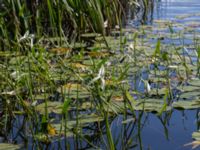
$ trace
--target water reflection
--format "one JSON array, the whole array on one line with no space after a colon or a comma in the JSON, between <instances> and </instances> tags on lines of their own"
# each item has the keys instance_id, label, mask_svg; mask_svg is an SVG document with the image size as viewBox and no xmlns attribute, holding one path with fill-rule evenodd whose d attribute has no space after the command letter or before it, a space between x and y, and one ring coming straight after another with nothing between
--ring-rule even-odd
<instances>
[{"instance_id":1,"label":"water reflection","mask_svg":"<svg viewBox=\"0 0 200 150\"><path fill-rule=\"evenodd\" d=\"M198 116L196 119L196 114L198 114L199 110L187 111L181 111L175 110L171 111L165 113L164 112L162 116L158 116L154 114L150 113L137 112L135 118L132 120L133 116L120 116L116 117L112 124L112 128L114 139L116 143L118 149L148 149L157 150L155 149L161 150L178 149L182 150L191 149L191 147L186 147L183 145L192 141L191 136L192 132L196 131L198 127ZM124 123L128 120L128 122Z\"/></svg>"}]
</instances>

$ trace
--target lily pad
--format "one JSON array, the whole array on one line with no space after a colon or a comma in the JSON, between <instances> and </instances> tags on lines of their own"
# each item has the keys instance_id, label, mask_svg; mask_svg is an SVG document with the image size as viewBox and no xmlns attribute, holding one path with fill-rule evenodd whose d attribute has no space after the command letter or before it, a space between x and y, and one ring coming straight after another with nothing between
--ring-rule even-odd
<instances>
[{"instance_id":1,"label":"lily pad","mask_svg":"<svg viewBox=\"0 0 200 150\"><path fill-rule=\"evenodd\" d=\"M58 114L62 113L62 111L63 103L59 102L47 102L47 107L48 113L52 113L53 112ZM46 108L45 103L41 103L43 104L40 104L35 107L37 109L35 110L42 114L45 114L45 106Z\"/></svg>"},{"instance_id":2,"label":"lily pad","mask_svg":"<svg viewBox=\"0 0 200 150\"><path fill-rule=\"evenodd\" d=\"M62 54L66 54L70 53L72 49L67 47L57 47L59 48L54 48L50 49L50 53L51 52L62 55Z\"/></svg>"},{"instance_id":3,"label":"lily pad","mask_svg":"<svg viewBox=\"0 0 200 150\"><path fill-rule=\"evenodd\" d=\"M133 106L134 109L137 110L143 110L147 112L154 112L158 113L162 110L164 103L162 99L146 99L148 100L144 100L140 101L142 100L136 101L138 102L134 105ZM165 111L169 111L171 108L170 106L167 106Z\"/></svg>"},{"instance_id":4,"label":"lily pad","mask_svg":"<svg viewBox=\"0 0 200 150\"><path fill-rule=\"evenodd\" d=\"M190 80L189 83L190 85L197 86L199 87L199 91L200 89L200 79L195 78L195 79Z\"/></svg>"},{"instance_id":5,"label":"lily pad","mask_svg":"<svg viewBox=\"0 0 200 150\"><path fill-rule=\"evenodd\" d=\"M21 149L19 145L12 144L6 143L0 143L0 149L5 150L20 150Z\"/></svg>"},{"instance_id":6,"label":"lily pad","mask_svg":"<svg viewBox=\"0 0 200 150\"><path fill-rule=\"evenodd\" d=\"M200 141L200 131L196 131L198 132L193 132L192 137L194 139Z\"/></svg>"},{"instance_id":7,"label":"lily pad","mask_svg":"<svg viewBox=\"0 0 200 150\"><path fill-rule=\"evenodd\" d=\"M88 124L94 123L96 122L100 122L104 120L103 117L100 116L96 114L90 114L88 115L80 115L78 118L78 122L75 120L68 120L66 126L67 136L72 136L73 134L72 129L78 127L80 130L80 128L88 126ZM59 132L60 134L60 130L62 132L61 133L62 135L65 131L64 128L66 127L62 126L60 125L62 124L52 124L52 125L58 134ZM61 130L60 129L61 129L63 130Z\"/></svg>"},{"instance_id":8,"label":"lily pad","mask_svg":"<svg viewBox=\"0 0 200 150\"><path fill-rule=\"evenodd\" d=\"M179 98L182 99L199 99L200 97L200 91L193 91L189 92L185 92L181 94Z\"/></svg>"},{"instance_id":9,"label":"lily pad","mask_svg":"<svg viewBox=\"0 0 200 150\"><path fill-rule=\"evenodd\" d=\"M196 109L200 108L200 99L196 100L184 101L183 100L175 102L172 103L172 107L178 109Z\"/></svg>"},{"instance_id":10,"label":"lily pad","mask_svg":"<svg viewBox=\"0 0 200 150\"><path fill-rule=\"evenodd\" d=\"M200 87L196 86L188 85L190 86L180 86L176 88L183 92L187 92L200 91Z\"/></svg>"},{"instance_id":11,"label":"lily pad","mask_svg":"<svg viewBox=\"0 0 200 150\"><path fill-rule=\"evenodd\" d=\"M84 38L93 38L94 39L96 37L100 37L101 35L102 34L94 33L84 33L86 34L82 34L81 37Z\"/></svg>"},{"instance_id":12,"label":"lily pad","mask_svg":"<svg viewBox=\"0 0 200 150\"><path fill-rule=\"evenodd\" d=\"M147 112L158 113L162 110L164 103L162 99L149 99L143 100L145 99L141 99L133 102L131 100L131 105L134 110L144 111ZM114 104L119 106L118 110L119 109L120 110L124 110L124 103L122 102L114 102ZM170 106L166 106L166 110L163 111L167 111L171 110L171 107ZM127 107L128 109L128 106Z\"/></svg>"},{"instance_id":13,"label":"lily pad","mask_svg":"<svg viewBox=\"0 0 200 150\"><path fill-rule=\"evenodd\" d=\"M58 88L57 91L60 93L65 95L66 97L74 99L82 99L89 98L91 95L89 91L82 85L77 83L70 83L63 85L64 86Z\"/></svg>"},{"instance_id":14,"label":"lily pad","mask_svg":"<svg viewBox=\"0 0 200 150\"><path fill-rule=\"evenodd\" d=\"M89 66L81 63L73 63L72 62L71 67L78 69L84 70L88 70L89 68Z\"/></svg>"},{"instance_id":15,"label":"lily pad","mask_svg":"<svg viewBox=\"0 0 200 150\"><path fill-rule=\"evenodd\" d=\"M105 51L98 52L92 51L94 52L88 52L87 55L91 56L89 57L98 58L102 58L107 57L111 55L109 52L103 52Z\"/></svg>"}]
</instances>

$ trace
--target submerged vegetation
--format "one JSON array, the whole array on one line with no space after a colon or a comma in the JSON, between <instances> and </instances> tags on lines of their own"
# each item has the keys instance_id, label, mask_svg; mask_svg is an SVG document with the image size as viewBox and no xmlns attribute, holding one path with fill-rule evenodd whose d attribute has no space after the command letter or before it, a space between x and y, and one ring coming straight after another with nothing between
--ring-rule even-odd
<instances>
[{"instance_id":1,"label":"submerged vegetation","mask_svg":"<svg viewBox=\"0 0 200 150\"><path fill-rule=\"evenodd\" d=\"M136 148L143 149L141 132L146 122L149 113L153 113L161 122L165 130L166 139L168 135L166 126L175 109L181 110L200 109L200 38L198 34L199 22L190 22L186 24L182 24L175 21L163 20L154 20L153 25L145 25L149 20L149 15L153 14L154 1L143 0L139 1L130 0L128 6L124 1L116 0L56 0L52 1L48 0L42 1L33 0L29 2L24 0L0 0L0 89L0 147L7 149L18 149L22 148L29 149L87 149L91 148L112 149L127 149ZM139 17L140 26L129 28L122 28L126 21L125 17L128 12ZM198 146L200 138L198 130L192 135L195 140L191 145ZM126 11L126 7L130 7L133 13ZM191 16L179 16L180 19ZM190 14L195 15L199 18L200 14Z\"/></svg>"}]
</instances>

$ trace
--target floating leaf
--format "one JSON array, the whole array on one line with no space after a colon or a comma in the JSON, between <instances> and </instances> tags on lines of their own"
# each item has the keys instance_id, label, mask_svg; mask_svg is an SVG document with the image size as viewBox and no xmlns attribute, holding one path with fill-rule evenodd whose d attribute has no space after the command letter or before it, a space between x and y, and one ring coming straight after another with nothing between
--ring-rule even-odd
<instances>
[{"instance_id":1,"label":"floating leaf","mask_svg":"<svg viewBox=\"0 0 200 150\"><path fill-rule=\"evenodd\" d=\"M148 112L152 112L159 113L160 111L163 107L164 102L163 101L162 99L149 99L143 100L145 99L142 99L138 100L134 102L130 101L131 105L134 110L138 110ZM122 111L123 113L123 110L128 108L128 105L127 108L124 108L124 103L122 102L113 102L112 106L114 107L114 105L117 109L119 113L120 112ZM165 110L162 111L167 111L171 110L171 107L169 106L165 106ZM117 106L119 107L116 107Z\"/></svg>"},{"instance_id":2,"label":"floating leaf","mask_svg":"<svg viewBox=\"0 0 200 150\"><path fill-rule=\"evenodd\" d=\"M71 136L74 134L71 131L72 129L77 127L80 128L87 126L89 124L97 122L100 122L104 120L104 118L96 114L91 114L87 115L86 114L78 116L78 123L75 118L75 120L68 120L66 126L67 136ZM59 133L61 128L61 124L52 124L52 125L55 129L57 133ZM63 134L65 132L65 128L63 125L62 128L61 134Z\"/></svg>"},{"instance_id":3,"label":"floating leaf","mask_svg":"<svg viewBox=\"0 0 200 150\"><path fill-rule=\"evenodd\" d=\"M109 52L105 52L101 51L102 52L97 52L93 51L95 52L88 52L87 54L91 57L98 58L102 58L110 56L110 53Z\"/></svg>"},{"instance_id":4,"label":"floating leaf","mask_svg":"<svg viewBox=\"0 0 200 150\"><path fill-rule=\"evenodd\" d=\"M73 91L77 91L86 90L86 88L80 84L76 83L68 83L64 85L60 88L63 88L64 91L63 92L69 93Z\"/></svg>"},{"instance_id":5,"label":"floating leaf","mask_svg":"<svg viewBox=\"0 0 200 150\"><path fill-rule=\"evenodd\" d=\"M177 89L183 92L191 92L200 90L200 87L196 86L188 85L189 86L185 86L177 87Z\"/></svg>"},{"instance_id":6,"label":"floating leaf","mask_svg":"<svg viewBox=\"0 0 200 150\"><path fill-rule=\"evenodd\" d=\"M86 34L81 34L81 37L84 38L91 38L95 39L96 37L100 37L101 35L102 34L94 33L84 33Z\"/></svg>"},{"instance_id":7,"label":"floating leaf","mask_svg":"<svg viewBox=\"0 0 200 150\"><path fill-rule=\"evenodd\" d=\"M193 138L196 140L200 141L200 131L196 131L198 132L193 132L192 137Z\"/></svg>"},{"instance_id":8,"label":"floating leaf","mask_svg":"<svg viewBox=\"0 0 200 150\"><path fill-rule=\"evenodd\" d=\"M18 145L11 144L7 143L0 143L0 149L3 150L20 150L20 146Z\"/></svg>"},{"instance_id":9,"label":"floating leaf","mask_svg":"<svg viewBox=\"0 0 200 150\"><path fill-rule=\"evenodd\" d=\"M59 54L66 54L70 52L71 52L71 48L65 47L57 47L59 48L54 48L50 49L50 52L53 52Z\"/></svg>"},{"instance_id":10,"label":"floating leaf","mask_svg":"<svg viewBox=\"0 0 200 150\"><path fill-rule=\"evenodd\" d=\"M70 83L63 85L64 86L58 88L57 91L62 94L65 94L66 97L75 99L77 98L82 99L90 97L90 93L89 92L85 87L85 86L82 85L77 83Z\"/></svg>"},{"instance_id":11,"label":"floating leaf","mask_svg":"<svg viewBox=\"0 0 200 150\"><path fill-rule=\"evenodd\" d=\"M172 107L176 108L177 109L196 109L200 108L200 100L199 99L197 100L183 101L183 100L175 102L172 103Z\"/></svg>"},{"instance_id":12,"label":"floating leaf","mask_svg":"<svg viewBox=\"0 0 200 150\"><path fill-rule=\"evenodd\" d=\"M160 111L163 107L163 105L164 103L162 99L146 99L148 100L144 100L140 101L142 100L137 101L137 104L134 106L133 104L134 109L137 110L143 110L149 112L156 112L156 113L160 112ZM162 111L168 111L172 108L169 106L165 106L165 110Z\"/></svg>"},{"instance_id":13,"label":"floating leaf","mask_svg":"<svg viewBox=\"0 0 200 150\"><path fill-rule=\"evenodd\" d=\"M123 96L112 96L112 101L120 102L124 101L124 100Z\"/></svg>"},{"instance_id":14,"label":"floating leaf","mask_svg":"<svg viewBox=\"0 0 200 150\"><path fill-rule=\"evenodd\" d=\"M196 78L195 78L191 80L190 79L189 84L193 86L198 86L200 91L200 79Z\"/></svg>"},{"instance_id":15,"label":"floating leaf","mask_svg":"<svg viewBox=\"0 0 200 150\"><path fill-rule=\"evenodd\" d=\"M90 66L79 63L73 63L72 62L71 67L78 69L85 70L89 69L89 67Z\"/></svg>"},{"instance_id":16,"label":"floating leaf","mask_svg":"<svg viewBox=\"0 0 200 150\"><path fill-rule=\"evenodd\" d=\"M200 91L191 91L189 92L185 92L181 93L181 94L179 98L182 99L199 99L200 97Z\"/></svg>"},{"instance_id":17,"label":"floating leaf","mask_svg":"<svg viewBox=\"0 0 200 150\"><path fill-rule=\"evenodd\" d=\"M72 48L76 50L86 48L87 44L86 46L86 43L79 43L77 42L75 43L70 46L74 47Z\"/></svg>"},{"instance_id":18,"label":"floating leaf","mask_svg":"<svg viewBox=\"0 0 200 150\"><path fill-rule=\"evenodd\" d=\"M83 102L79 107L78 109L81 110L87 110L93 107L93 104L90 102Z\"/></svg>"},{"instance_id":19,"label":"floating leaf","mask_svg":"<svg viewBox=\"0 0 200 150\"><path fill-rule=\"evenodd\" d=\"M48 113L52 113L52 112L60 114L62 113L62 109L63 103L59 102L53 102L49 101L48 103L47 101L47 107ZM40 104L35 107L37 109L35 110L42 114L45 114L45 106L46 108L45 103L41 103L43 104Z\"/></svg>"}]
</instances>

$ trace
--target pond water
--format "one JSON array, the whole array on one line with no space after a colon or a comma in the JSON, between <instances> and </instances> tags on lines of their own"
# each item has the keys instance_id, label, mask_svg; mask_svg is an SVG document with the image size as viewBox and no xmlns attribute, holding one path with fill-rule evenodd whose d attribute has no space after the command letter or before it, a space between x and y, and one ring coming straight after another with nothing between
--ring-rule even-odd
<instances>
[{"instance_id":1,"label":"pond water","mask_svg":"<svg viewBox=\"0 0 200 150\"><path fill-rule=\"evenodd\" d=\"M198 0L163 0L161 1L156 3L156 6L154 8L154 16L153 14L154 19L165 19L178 21L182 22L191 21L199 21L200 19L199 17L195 17L195 16L183 19L177 19L177 17L180 17L184 15L195 14L200 12L199 10L200 4Z\"/></svg>"},{"instance_id":2,"label":"pond water","mask_svg":"<svg viewBox=\"0 0 200 150\"><path fill-rule=\"evenodd\" d=\"M144 46L150 60L144 58L139 54L138 58L134 58L139 65L134 64L130 73L128 71L128 79L131 88L139 92L142 96L133 92L129 96L133 96L136 100L134 106L137 111L132 112L126 109L128 108L122 104L119 95L113 95L120 99L113 99L113 104L118 104L123 107L126 111L118 113L121 115L111 115L109 121L114 143L117 149L157 150L188 150L193 147L189 144L193 141L192 134L199 130L200 122L199 108L193 109L196 103L188 105L192 110L183 110L187 105L172 107L172 102L168 102L170 107L165 107L166 110L158 114L163 107L163 103L165 95L159 88L166 88L166 78L172 79L171 83L173 99L175 102L178 100L192 99L190 94L189 97L186 92L184 96L179 97L175 94L181 93L181 88L177 74L173 67L182 66L185 64L181 61L179 65L174 58L171 61L174 66L170 66L173 69L166 73L165 72L169 66L167 62L156 64L157 55L150 57L155 53L154 51L159 43L170 51L172 47L176 47L181 46L177 55L181 56L189 62L190 66L194 67L197 62L197 58L195 54L194 41L196 37L200 38L200 0L155 0L153 11L148 17L147 22L136 23L136 18L128 20L126 33L122 38L126 39L124 50L122 54L126 53L126 49L131 49L130 43L134 42L133 37L134 31L138 30L138 43L141 44L138 49ZM81 84L72 83L78 79L73 78L71 83L65 85L66 93L61 88L50 96L49 109L48 116L52 122L45 126L54 131L54 127L62 136L52 133L52 143L47 141L45 136L33 137L32 133L27 134L27 130L31 123L22 115L17 115L11 122L13 126L8 136L11 143L25 143L27 149L36 149L38 145L43 149L92 149L96 146L104 149L108 148L105 120L99 115L95 114L97 108L93 108L90 102L84 101L91 96L86 89ZM88 64L92 61L82 59L83 55L77 55L77 61L80 56L80 62L68 62L68 60L61 61L61 69L55 65L58 60L54 60L51 65L53 74L52 76L57 76L56 81L60 82L62 76L70 76L64 73L66 68L75 68L82 73L79 77L84 79L85 71L94 64ZM66 123L61 116L62 109L64 109L63 98L60 93L65 94L73 100L69 115L70 120ZM46 97L45 92L41 99L41 96L32 104L40 114L45 114L44 110ZM37 121L33 120L34 125L30 132L39 131L44 126L40 125L43 117L39 116ZM66 133L60 124L61 121L68 126L70 136L66 139L63 138L63 133ZM96 59L95 57L94 62L98 60L105 55L110 55L110 53L94 53L87 51L85 55L91 54L89 56L102 55ZM200 85L194 84L200 83L199 78L197 83L193 82L195 89L192 89L193 94L200 97L199 93ZM149 83L152 91L157 88L162 93L149 95L148 88ZM111 39L109 44L119 45L119 41L115 40L120 36L114 37L105 37ZM128 55L122 57L120 53L111 64L117 62L116 59L119 59L120 65ZM139 100L151 100L150 105L144 108ZM81 89L80 94L83 100L83 104L76 101L79 93L77 89ZM79 121L84 125L79 127L75 117L80 115ZM98 76L104 73L104 68L100 67ZM54 56L58 54L53 54L52 57L58 57L59 59L67 59L61 56ZM34 138L46 142L34 142ZM64 52L70 50L67 48L61 48ZM115 72L115 65L110 72ZM150 79L155 80L159 82L153 81L150 84ZM118 53L119 46L115 47ZM156 67L158 74L154 73ZM180 68L186 72L184 67ZM137 62L137 59L144 62ZM175 109L181 107L182 110ZM56 125L53 127L48 127L51 125ZM166 57L163 53L162 58ZM101 80L102 84L106 81ZM165 80L160 83L159 80ZM152 51L148 51L150 47ZM166 77L162 77L163 73ZM110 82L112 87L112 79ZM55 47L54 52L57 50ZM199 100L197 105L199 106ZM78 133L76 136L74 133Z\"/></svg>"},{"instance_id":3,"label":"pond water","mask_svg":"<svg viewBox=\"0 0 200 150\"><path fill-rule=\"evenodd\" d=\"M141 140L143 149L148 150L146 149L159 150L189 150L193 148L190 146L183 146L186 144L192 142L192 133L198 130L198 110L184 111L180 111L174 110L171 115L171 118L169 114L169 117L164 125L160 118L153 114L149 114L146 122L141 132ZM178 23L187 24L190 22L196 22L200 23L200 17L195 15L200 13L200 0L162 0L155 3L154 11L153 14L153 18L151 18L152 22L147 24L154 24L154 20L167 20ZM170 41L163 40L162 43L170 43ZM199 32L200 28L197 28L196 31ZM186 43L191 44L190 40ZM131 23L127 26L131 27ZM138 149L142 149L139 146ZM175 32L180 29L175 30Z\"/></svg>"}]
</instances>

